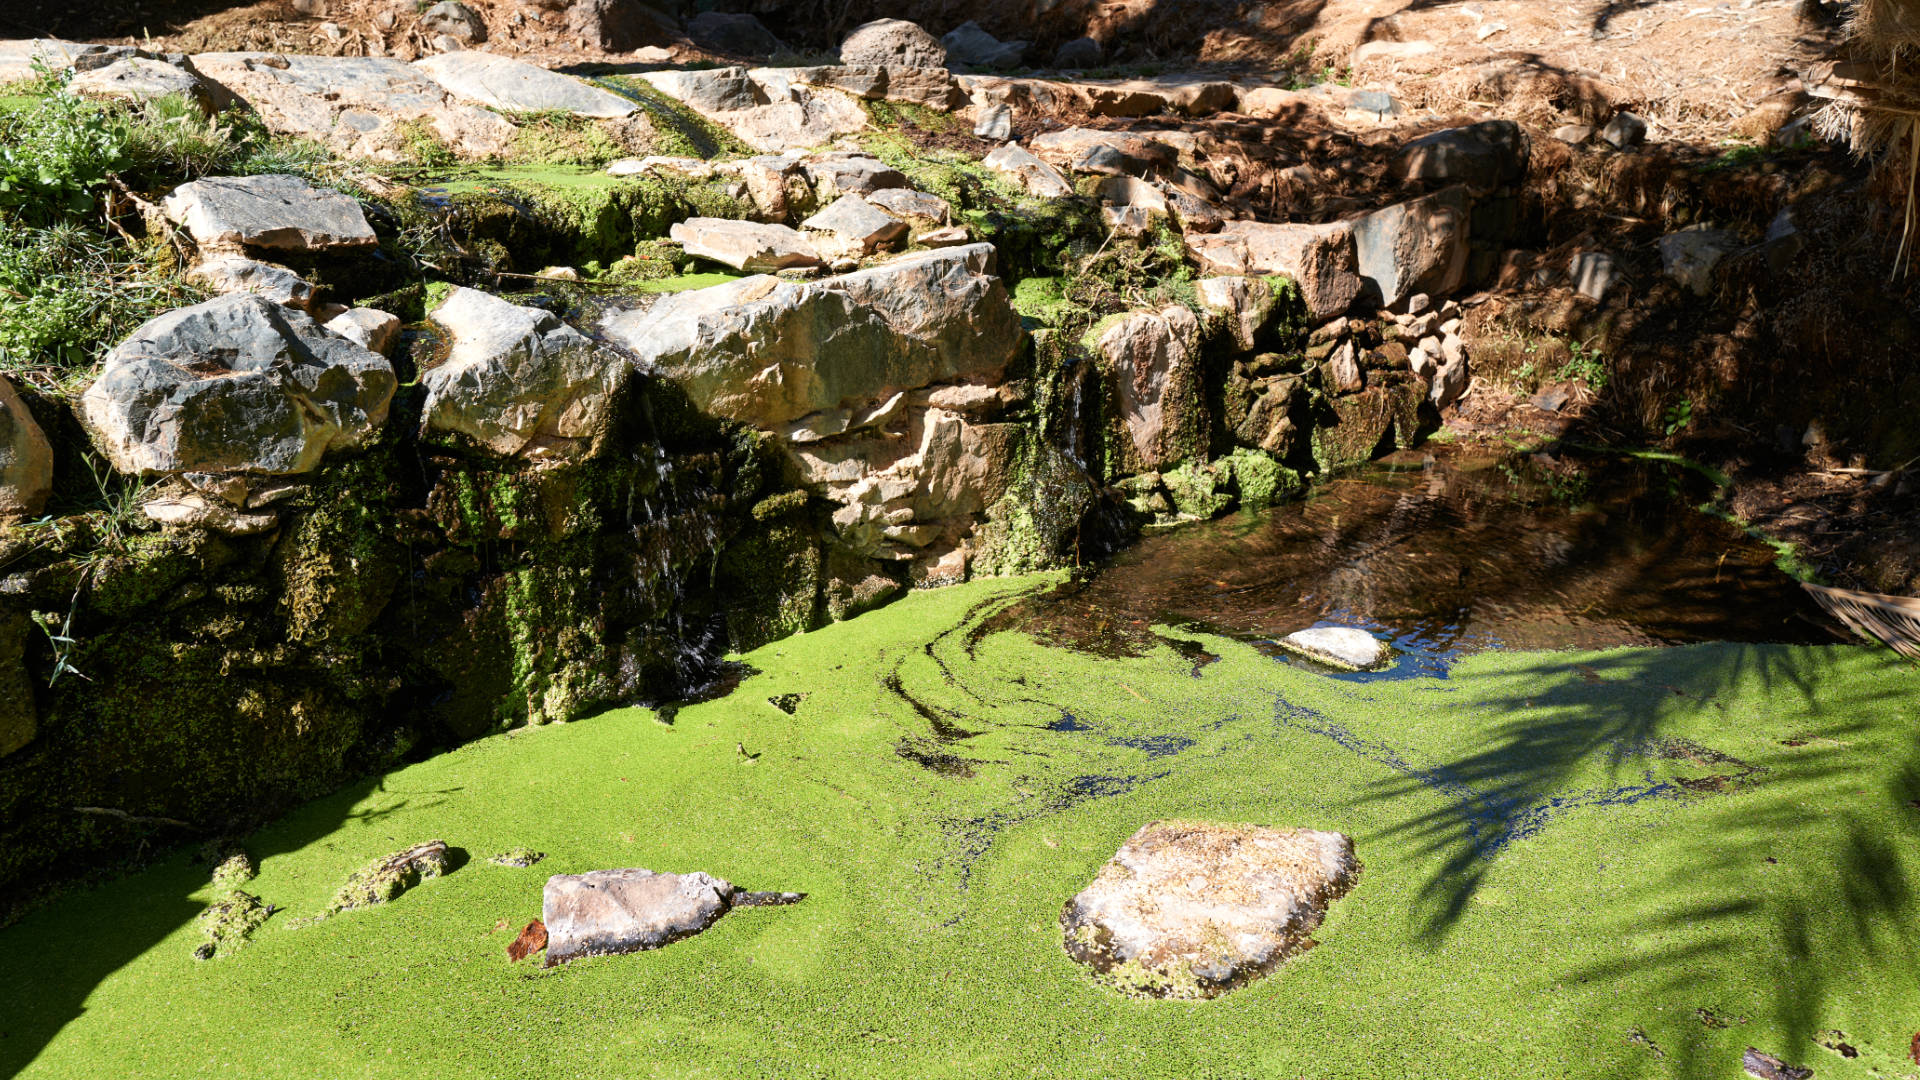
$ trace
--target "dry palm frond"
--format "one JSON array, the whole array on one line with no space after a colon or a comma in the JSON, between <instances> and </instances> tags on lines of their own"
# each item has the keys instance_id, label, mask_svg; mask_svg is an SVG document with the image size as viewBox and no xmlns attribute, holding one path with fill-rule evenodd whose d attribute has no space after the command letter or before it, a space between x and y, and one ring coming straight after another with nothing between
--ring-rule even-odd
<instances>
[{"instance_id":1,"label":"dry palm frond","mask_svg":"<svg viewBox=\"0 0 1920 1080\"><path fill-rule=\"evenodd\" d=\"M1823 608L1857 633L1878 640L1911 659L1920 660L1920 599L1900 597L1813 585L1802 585Z\"/></svg>"},{"instance_id":2,"label":"dry palm frond","mask_svg":"<svg viewBox=\"0 0 1920 1080\"><path fill-rule=\"evenodd\" d=\"M1904 169L1906 194L1901 244L1895 263L1895 277L1903 271L1920 226L1920 203L1916 202L1916 182L1920 180L1920 0L1857 0L1844 32L1850 60L1830 66L1810 92L1829 100L1817 118L1818 130L1827 137L1846 140L1856 155L1879 162L1883 167Z\"/></svg>"}]
</instances>

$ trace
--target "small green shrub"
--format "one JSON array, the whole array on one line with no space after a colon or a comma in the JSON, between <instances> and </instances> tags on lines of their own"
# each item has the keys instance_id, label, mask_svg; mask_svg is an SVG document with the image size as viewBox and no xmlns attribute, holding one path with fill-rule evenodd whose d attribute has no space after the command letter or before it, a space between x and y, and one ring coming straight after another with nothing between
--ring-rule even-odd
<instances>
[{"instance_id":1,"label":"small green shrub","mask_svg":"<svg viewBox=\"0 0 1920 1080\"><path fill-rule=\"evenodd\" d=\"M126 147L126 126L100 106L64 90L0 112L0 211L32 224L48 224L63 217L86 213L93 205L95 189L106 182L110 174L123 166Z\"/></svg>"}]
</instances>

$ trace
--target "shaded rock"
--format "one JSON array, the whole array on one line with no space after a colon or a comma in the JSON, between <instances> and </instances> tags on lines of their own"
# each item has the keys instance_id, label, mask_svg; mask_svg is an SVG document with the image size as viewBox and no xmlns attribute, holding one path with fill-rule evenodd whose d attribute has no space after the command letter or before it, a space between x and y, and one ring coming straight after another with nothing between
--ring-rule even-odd
<instances>
[{"instance_id":1,"label":"shaded rock","mask_svg":"<svg viewBox=\"0 0 1920 1080\"><path fill-rule=\"evenodd\" d=\"M428 395L423 408L424 424L428 429L465 434L497 454L541 457L583 453L605 426L610 400L624 374L624 365L550 311L517 305L478 290L455 287L428 317L447 331L453 345L445 362L425 372L420 380Z\"/></svg>"},{"instance_id":2,"label":"shaded rock","mask_svg":"<svg viewBox=\"0 0 1920 1080\"><path fill-rule=\"evenodd\" d=\"M1204 407L1202 403L1198 321L1186 307L1172 304L1158 312L1140 312L1118 318L1106 326L1096 342L1102 367L1113 387L1126 435L1118 454L1121 473L1153 471L1206 451Z\"/></svg>"},{"instance_id":3,"label":"shaded rock","mask_svg":"<svg viewBox=\"0 0 1920 1080\"><path fill-rule=\"evenodd\" d=\"M1647 124L1643 119L1629 112L1621 112L1614 115L1610 121L1600 130L1600 137L1617 150L1625 151L1634 149L1644 143L1647 132Z\"/></svg>"},{"instance_id":4,"label":"shaded rock","mask_svg":"<svg viewBox=\"0 0 1920 1080\"><path fill-rule=\"evenodd\" d=\"M1276 297L1266 281L1244 276L1205 277L1196 283L1196 294L1202 306L1212 312L1219 312L1227 318L1236 344L1241 351L1250 353L1255 350L1260 336L1270 321L1276 306Z\"/></svg>"},{"instance_id":5,"label":"shaded rock","mask_svg":"<svg viewBox=\"0 0 1920 1080\"><path fill-rule=\"evenodd\" d=\"M1310 936L1323 920L1327 905L1351 890L1361 870L1350 839L1333 832L1197 822L1156 821L1137 831L1101 869L1090 886L1067 903L1061 917L1067 954L1097 970L1105 982L1137 996L1193 998L1213 997L1260 976L1315 944Z\"/></svg>"},{"instance_id":6,"label":"shaded rock","mask_svg":"<svg viewBox=\"0 0 1920 1080\"><path fill-rule=\"evenodd\" d=\"M823 210L802 222L803 227L829 233L863 254L869 254L882 247L896 242L905 237L908 231L907 225L856 194L847 194Z\"/></svg>"},{"instance_id":7,"label":"shaded rock","mask_svg":"<svg viewBox=\"0 0 1920 1080\"><path fill-rule=\"evenodd\" d=\"M951 208L946 200L931 194L903 187L879 189L866 194L867 201L900 218L932 224L944 223L951 218Z\"/></svg>"},{"instance_id":8,"label":"shaded rock","mask_svg":"<svg viewBox=\"0 0 1920 1080\"><path fill-rule=\"evenodd\" d=\"M1231 276L1281 274L1295 281L1310 314L1315 321L1324 321L1344 314L1361 292L1363 283L1358 271L1352 226L1343 222L1320 225L1231 221L1222 225L1218 233L1186 236L1187 247L1204 272Z\"/></svg>"},{"instance_id":9,"label":"shaded rock","mask_svg":"<svg viewBox=\"0 0 1920 1080\"><path fill-rule=\"evenodd\" d=\"M1082 37L1067 40L1055 51L1051 62L1053 67L1067 69L1100 67L1105 61L1104 51L1098 41L1090 37Z\"/></svg>"},{"instance_id":10,"label":"shaded rock","mask_svg":"<svg viewBox=\"0 0 1920 1080\"><path fill-rule=\"evenodd\" d=\"M1595 301L1602 301L1619 278L1620 272L1614 257L1606 252L1586 251L1575 253L1570 260L1568 272L1575 291Z\"/></svg>"},{"instance_id":11,"label":"shaded rock","mask_svg":"<svg viewBox=\"0 0 1920 1080\"><path fill-rule=\"evenodd\" d=\"M584 39L591 47L610 52L630 52L644 47L665 45L673 38L675 31L670 19L640 0L574 0L566 8L566 22L569 32L577 38Z\"/></svg>"},{"instance_id":12,"label":"shaded rock","mask_svg":"<svg viewBox=\"0 0 1920 1080\"><path fill-rule=\"evenodd\" d=\"M763 276L665 297L648 310L611 316L602 324L605 336L636 355L643 368L674 379L703 411L777 431L814 413L830 413L838 419L816 421L830 434L847 430L860 416L904 390L959 379L996 382L1024 339L1003 285L992 273L993 247L979 244L905 256L874 268L817 283L793 283Z\"/></svg>"},{"instance_id":13,"label":"shaded rock","mask_svg":"<svg viewBox=\"0 0 1920 1080\"><path fill-rule=\"evenodd\" d=\"M734 56L764 57L780 52L785 46L752 14L710 11L694 15L686 24L686 33L695 44L711 51Z\"/></svg>"},{"instance_id":14,"label":"shaded rock","mask_svg":"<svg viewBox=\"0 0 1920 1080\"><path fill-rule=\"evenodd\" d=\"M994 150L982 160L983 165L1012 179L1016 185L1029 194L1041 198L1061 198L1073 194L1073 188L1058 171L1019 145L1010 143Z\"/></svg>"},{"instance_id":15,"label":"shaded rock","mask_svg":"<svg viewBox=\"0 0 1920 1080\"><path fill-rule=\"evenodd\" d=\"M469 158L503 155L511 149L516 129L506 117L474 105L450 104L445 91L422 72L399 59L375 57L336 57L239 52L202 54L193 58L197 69L254 110L271 131L316 139L347 156L398 162L407 154L405 123L424 120L448 149Z\"/></svg>"},{"instance_id":16,"label":"shaded rock","mask_svg":"<svg viewBox=\"0 0 1920 1080\"><path fill-rule=\"evenodd\" d=\"M553 875L543 889L542 921L546 927L548 943L545 965L550 967L582 957L621 954L658 948L704 931L728 911L735 887L726 881L701 872L681 875L636 868L596 871L579 875Z\"/></svg>"},{"instance_id":17,"label":"shaded rock","mask_svg":"<svg viewBox=\"0 0 1920 1080\"><path fill-rule=\"evenodd\" d=\"M681 243L687 254L715 261L739 270L758 273L794 267L823 265L824 260L803 233L783 225L712 218L691 218L670 227L670 238Z\"/></svg>"},{"instance_id":18,"label":"shaded rock","mask_svg":"<svg viewBox=\"0 0 1920 1080\"><path fill-rule=\"evenodd\" d=\"M1013 113L1007 104L996 104L983 110L973 130L974 136L990 141L1003 142L1011 138Z\"/></svg>"},{"instance_id":19,"label":"shaded rock","mask_svg":"<svg viewBox=\"0 0 1920 1080\"><path fill-rule=\"evenodd\" d=\"M197 493L153 497L140 505L141 512L149 519L164 526L179 528L202 529L230 536L247 536L265 534L278 526L278 516L272 512L257 514L244 513L221 501L210 500Z\"/></svg>"},{"instance_id":20,"label":"shaded rock","mask_svg":"<svg viewBox=\"0 0 1920 1080\"><path fill-rule=\"evenodd\" d=\"M252 259L239 255L218 256L202 261L187 272L186 280L222 294L247 292L286 306L302 310L310 309L314 295L313 286L293 271L285 267Z\"/></svg>"},{"instance_id":21,"label":"shaded rock","mask_svg":"<svg viewBox=\"0 0 1920 1080\"><path fill-rule=\"evenodd\" d=\"M1362 298L1380 307L1393 307L1415 292L1441 297L1462 285L1467 269L1471 201L1465 186L1458 186L1361 216L1351 222L1357 269L1363 284Z\"/></svg>"},{"instance_id":22,"label":"shaded rock","mask_svg":"<svg viewBox=\"0 0 1920 1080\"><path fill-rule=\"evenodd\" d=\"M193 472L305 473L316 467L326 452L359 448L377 435L397 383L386 359L320 327L308 315L241 292L170 312L147 322L106 356L101 374L82 396L80 412L96 447L122 472L147 475Z\"/></svg>"},{"instance_id":23,"label":"shaded rock","mask_svg":"<svg viewBox=\"0 0 1920 1080\"><path fill-rule=\"evenodd\" d=\"M1528 154L1526 137L1518 125L1510 120L1495 120L1436 132L1409 142L1395 158L1395 173L1408 180L1447 183L1462 183L1484 191L1515 182L1525 173Z\"/></svg>"},{"instance_id":24,"label":"shaded rock","mask_svg":"<svg viewBox=\"0 0 1920 1080\"><path fill-rule=\"evenodd\" d=\"M528 112L555 110L593 118L622 118L634 112L639 106L624 98L574 78L535 65L496 54L463 51L424 58L413 64L454 97L499 109Z\"/></svg>"},{"instance_id":25,"label":"shaded rock","mask_svg":"<svg viewBox=\"0 0 1920 1080\"><path fill-rule=\"evenodd\" d=\"M1666 275L1698 296L1708 296L1713 290L1716 278L1715 271L1722 260L1742 246L1736 234L1704 225L1697 225L1661 237L1657 243Z\"/></svg>"},{"instance_id":26,"label":"shaded rock","mask_svg":"<svg viewBox=\"0 0 1920 1080\"><path fill-rule=\"evenodd\" d=\"M1792 206L1783 206L1771 220L1763 241L1765 255L1770 273L1784 274L1806 246L1806 239L1795 222Z\"/></svg>"},{"instance_id":27,"label":"shaded rock","mask_svg":"<svg viewBox=\"0 0 1920 1080\"><path fill-rule=\"evenodd\" d=\"M217 87L184 62L178 65L147 57L128 56L101 67L76 73L69 85L71 92L88 97L144 101L177 94L192 102L210 116L218 107Z\"/></svg>"},{"instance_id":28,"label":"shaded rock","mask_svg":"<svg viewBox=\"0 0 1920 1080\"><path fill-rule=\"evenodd\" d=\"M914 23L897 19L882 19L869 22L855 29L843 42L840 51L840 62L849 65L898 65L916 67L943 68L947 62L946 50L932 35Z\"/></svg>"},{"instance_id":29,"label":"shaded rock","mask_svg":"<svg viewBox=\"0 0 1920 1080\"><path fill-rule=\"evenodd\" d=\"M1238 100L1238 90L1231 83L1199 76L1180 75L1145 79L1085 82L1077 85L1094 115L1121 117L1143 117L1169 112L1190 116L1204 116L1234 108Z\"/></svg>"},{"instance_id":30,"label":"shaded rock","mask_svg":"<svg viewBox=\"0 0 1920 1080\"><path fill-rule=\"evenodd\" d=\"M641 73L639 77L661 92L704 114L734 112L753 108L766 102L759 85L748 77L746 70L740 66L698 70L668 70Z\"/></svg>"},{"instance_id":31,"label":"shaded rock","mask_svg":"<svg viewBox=\"0 0 1920 1080\"><path fill-rule=\"evenodd\" d=\"M1008 68L1021 66L1030 43L1023 41L1002 42L970 19L941 38L940 43L945 50L947 62L975 67L996 68Z\"/></svg>"},{"instance_id":32,"label":"shaded rock","mask_svg":"<svg viewBox=\"0 0 1920 1080\"><path fill-rule=\"evenodd\" d=\"M859 154L831 154L805 160L801 167L813 186L817 196L822 201L848 194L866 195L880 190L892 188L907 188L909 184L905 175L875 158Z\"/></svg>"},{"instance_id":33,"label":"shaded rock","mask_svg":"<svg viewBox=\"0 0 1920 1080\"><path fill-rule=\"evenodd\" d=\"M483 19L475 10L458 0L440 0L421 14L418 25L421 32L427 36L444 35L464 45L482 43L487 40L487 28Z\"/></svg>"},{"instance_id":34,"label":"shaded rock","mask_svg":"<svg viewBox=\"0 0 1920 1080\"><path fill-rule=\"evenodd\" d=\"M1336 393L1352 393L1364 389L1365 384L1356 346L1350 338L1339 343L1328 357L1326 362L1329 381Z\"/></svg>"},{"instance_id":35,"label":"shaded rock","mask_svg":"<svg viewBox=\"0 0 1920 1080\"><path fill-rule=\"evenodd\" d=\"M1365 670L1379 666L1391 656L1385 645L1366 631L1348 627L1319 627L1293 632L1284 639L1284 643L1317 660L1348 669Z\"/></svg>"},{"instance_id":36,"label":"shaded rock","mask_svg":"<svg viewBox=\"0 0 1920 1080\"><path fill-rule=\"evenodd\" d=\"M351 308L323 324L327 329L342 336L368 350L383 355L390 355L392 348L398 341L403 322L396 315L371 308Z\"/></svg>"},{"instance_id":37,"label":"shaded rock","mask_svg":"<svg viewBox=\"0 0 1920 1080\"><path fill-rule=\"evenodd\" d=\"M28 636L33 628L28 616L23 613L0 610L0 758L10 755L30 744L37 734L37 712L32 681L24 657ZM0 423L4 423L5 408L0 406ZM0 486L0 497L4 497L5 488Z\"/></svg>"},{"instance_id":38,"label":"shaded rock","mask_svg":"<svg viewBox=\"0 0 1920 1080\"><path fill-rule=\"evenodd\" d=\"M1442 344L1443 351L1441 360L1431 377L1428 393L1428 399L1436 409L1444 409L1458 399L1465 391L1471 378L1465 354L1457 354L1451 357L1446 356L1444 340Z\"/></svg>"},{"instance_id":39,"label":"shaded rock","mask_svg":"<svg viewBox=\"0 0 1920 1080\"><path fill-rule=\"evenodd\" d=\"M358 202L344 194L315 186L297 176L274 174L245 177L209 178L180 185L162 201L167 219L183 226L202 249L235 251L244 247L304 252L324 252L370 248L378 241Z\"/></svg>"},{"instance_id":40,"label":"shaded rock","mask_svg":"<svg viewBox=\"0 0 1920 1080\"><path fill-rule=\"evenodd\" d=\"M1583 144L1592 137L1594 130L1590 125L1578 124L1568 124L1555 128L1551 133L1551 137L1559 141L1572 145Z\"/></svg>"},{"instance_id":41,"label":"shaded rock","mask_svg":"<svg viewBox=\"0 0 1920 1080\"><path fill-rule=\"evenodd\" d=\"M48 439L7 377L0 374L0 522L35 518L40 514L50 493L53 473L53 453Z\"/></svg>"}]
</instances>

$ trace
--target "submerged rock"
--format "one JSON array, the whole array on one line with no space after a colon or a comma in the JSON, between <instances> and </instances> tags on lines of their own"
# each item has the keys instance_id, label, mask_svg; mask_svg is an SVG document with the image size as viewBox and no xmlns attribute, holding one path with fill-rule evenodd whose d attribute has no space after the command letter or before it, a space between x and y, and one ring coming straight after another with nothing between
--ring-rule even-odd
<instances>
[{"instance_id":1,"label":"submerged rock","mask_svg":"<svg viewBox=\"0 0 1920 1080\"><path fill-rule=\"evenodd\" d=\"M1386 646L1366 631L1347 627L1317 627L1288 634L1284 642L1314 659L1344 668L1364 670L1379 666L1390 654Z\"/></svg>"},{"instance_id":2,"label":"submerged rock","mask_svg":"<svg viewBox=\"0 0 1920 1080\"><path fill-rule=\"evenodd\" d=\"M704 931L729 910L735 890L733 884L702 872L676 874L633 868L550 876L544 889L542 919L547 931L546 967L583 957L620 954L659 948Z\"/></svg>"},{"instance_id":3,"label":"submerged rock","mask_svg":"<svg viewBox=\"0 0 1920 1080\"><path fill-rule=\"evenodd\" d=\"M166 197L162 207L168 219L183 226L199 247L232 252L245 247L316 253L371 248L379 242L357 201L344 194L315 186L295 175L272 174L255 176L210 178L183 184Z\"/></svg>"},{"instance_id":4,"label":"submerged rock","mask_svg":"<svg viewBox=\"0 0 1920 1080\"><path fill-rule=\"evenodd\" d=\"M386 903L425 880L441 876L451 869L449 849L443 840L430 840L375 860L350 876L317 918L324 918L343 911Z\"/></svg>"},{"instance_id":5,"label":"submerged rock","mask_svg":"<svg viewBox=\"0 0 1920 1080\"><path fill-rule=\"evenodd\" d=\"M1096 969L1107 983L1136 996L1196 998L1216 996L1262 975L1315 944L1310 935L1321 923L1328 904L1350 891L1361 870L1350 839L1335 832L1199 822L1156 821L1137 831L1102 868L1091 885L1067 903L1061 917L1068 955Z\"/></svg>"},{"instance_id":6,"label":"submerged rock","mask_svg":"<svg viewBox=\"0 0 1920 1080\"><path fill-rule=\"evenodd\" d=\"M37 517L50 494L53 469L53 453L48 439L8 379L0 374L0 522Z\"/></svg>"},{"instance_id":7,"label":"submerged rock","mask_svg":"<svg viewBox=\"0 0 1920 1080\"><path fill-rule=\"evenodd\" d=\"M497 454L536 457L562 456L582 451L604 428L611 399L626 366L550 311L517 305L478 290L455 287L429 317L452 337L452 350L444 363L424 373L420 381L428 392L423 421L431 429L464 434Z\"/></svg>"},{"instance_id":8,"label":"submerged rock","mask_svg":"<svg viewBox=\"0 0 1920 1080\"><path fill-rule=\"evenodd\" d=\"M120 472L143 475L238 472L294 474L312 471L328 452L355 449L371 441L385 421L397 381L387 359L317 325L309 316L247 293L237 293L163 314L143 325L105 357L102 373L81 397L80 412L95 445Z\"/></svg>"}]
</instances>

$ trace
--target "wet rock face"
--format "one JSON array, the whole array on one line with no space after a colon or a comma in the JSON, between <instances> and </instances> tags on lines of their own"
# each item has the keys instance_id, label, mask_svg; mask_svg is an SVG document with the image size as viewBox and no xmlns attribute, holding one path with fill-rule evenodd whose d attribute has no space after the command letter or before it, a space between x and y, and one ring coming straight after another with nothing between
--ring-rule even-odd
<instances>
[{"instance_id":1,"label":"wet rock face","mask_svg":"<svg viewBox=\"0 0 1920 1080\"><path fill-rule=\"evenodd\" d=\"M855 29L842 44L840 55L841 63L847 65L893 65L940 68L947 64L947 51L938 40L915 23L897 19L880 19L865 24Z\"/></svg>"},{"instance_id":2,"label":"wet rock face","mask_svg":"<svg viewBox=\"0 0 1920 1080\"><path fill-rule=\"evenodd\" d=\"M1102 367L1111 383L1124 425L1125 439L1116 456L1119 473L1146 472L1170 465L1205 449L1205 415L1200 393L1199 325L1192 313L1180 305L1171 305L1158 312L1139 312L1124 317L1108 326L1097 341Z\"/></svg>"},{"instance_id":3,"label":"wet rock face","mask_svg":"<svg viewBox=\"0 0 1920 1080\"><path fill-rule=\"evenodd\" d=\"M30 519L40 514L50 493L53 468L53 455L49 441L8 379L0 375L0 524L12 519Z\"/></svg>"},{"instance_id":4,"label":"wet rock face","mask_svg":"<svg viewBox=\"0 0 1920 1080\"><path fill-rule=\"evenodd\" d=\"M429 317L447 330L454 344L446 362L424 373L420 381L429 393L424 411L427 428L463 434L496 453L541 458L578 455L590 448L592 438L605 428L609 403L625 371L625 364L550 312L517 305L474 289L455 288Z\"/></svg>"},{"instance_id":5,"label":"wet rock face","mask_svg":"<svg viewBox=\"0 0 1920 1080\"><path fill-rule=\"evenodd\" d=\"M367 249L377 245L377 238L357 201L341 193L319 188L296 176L275 174L246 177L209 178L181 185L165 198L162 208L169 219L183 226L202 249L237 251L244 247L318 253Z\"/></svg>"},{"instance_id":6,"label":"wet rock face","mask_svg":"<svg viewBox=\"0 0 1920 1080\"><path fill-rule=\"evenodd\" d=\"M1091 885L1067 903L1061 917L1066 950L1075 960L1093 967L1109 985L1136 996L1198 998L1216 996L1264 974L1315 944L1310 935L1323 920L1327 905L1351 889L1362 869L1349 838L1330 831L1160 820L1142 828L1104 865Z\"/></svg>"},{"instance_id":7,"label":"wet rock face","mask_svg":"<svg viewBox=\"0 0 1920 1080\"><path fill-rule=\"evenodd\" d=\"M120 472L152 476L186 472L294 474L312 471L328 452L355 449L371 441L384 422L397 381L387 359L319 326L307 315L245 292L172 311L143 325L105 357L102 374L83 395L80 411L95 445Z\"/></svg>"},{"instance_id":8,"label":"wet rock face","mask_svg":"<svg viewBox=\"0 0 1920 1080\"><path fill-rule=\"evenodd\" d=\"M636 868L596 871L579 875L553 875L544 886L542 919L548 932L547 967L588 956L620 954L659 948L703 931L728 911L735 891L731 883L702 872L674 874Z\"/></svg>"}]
</instances>

